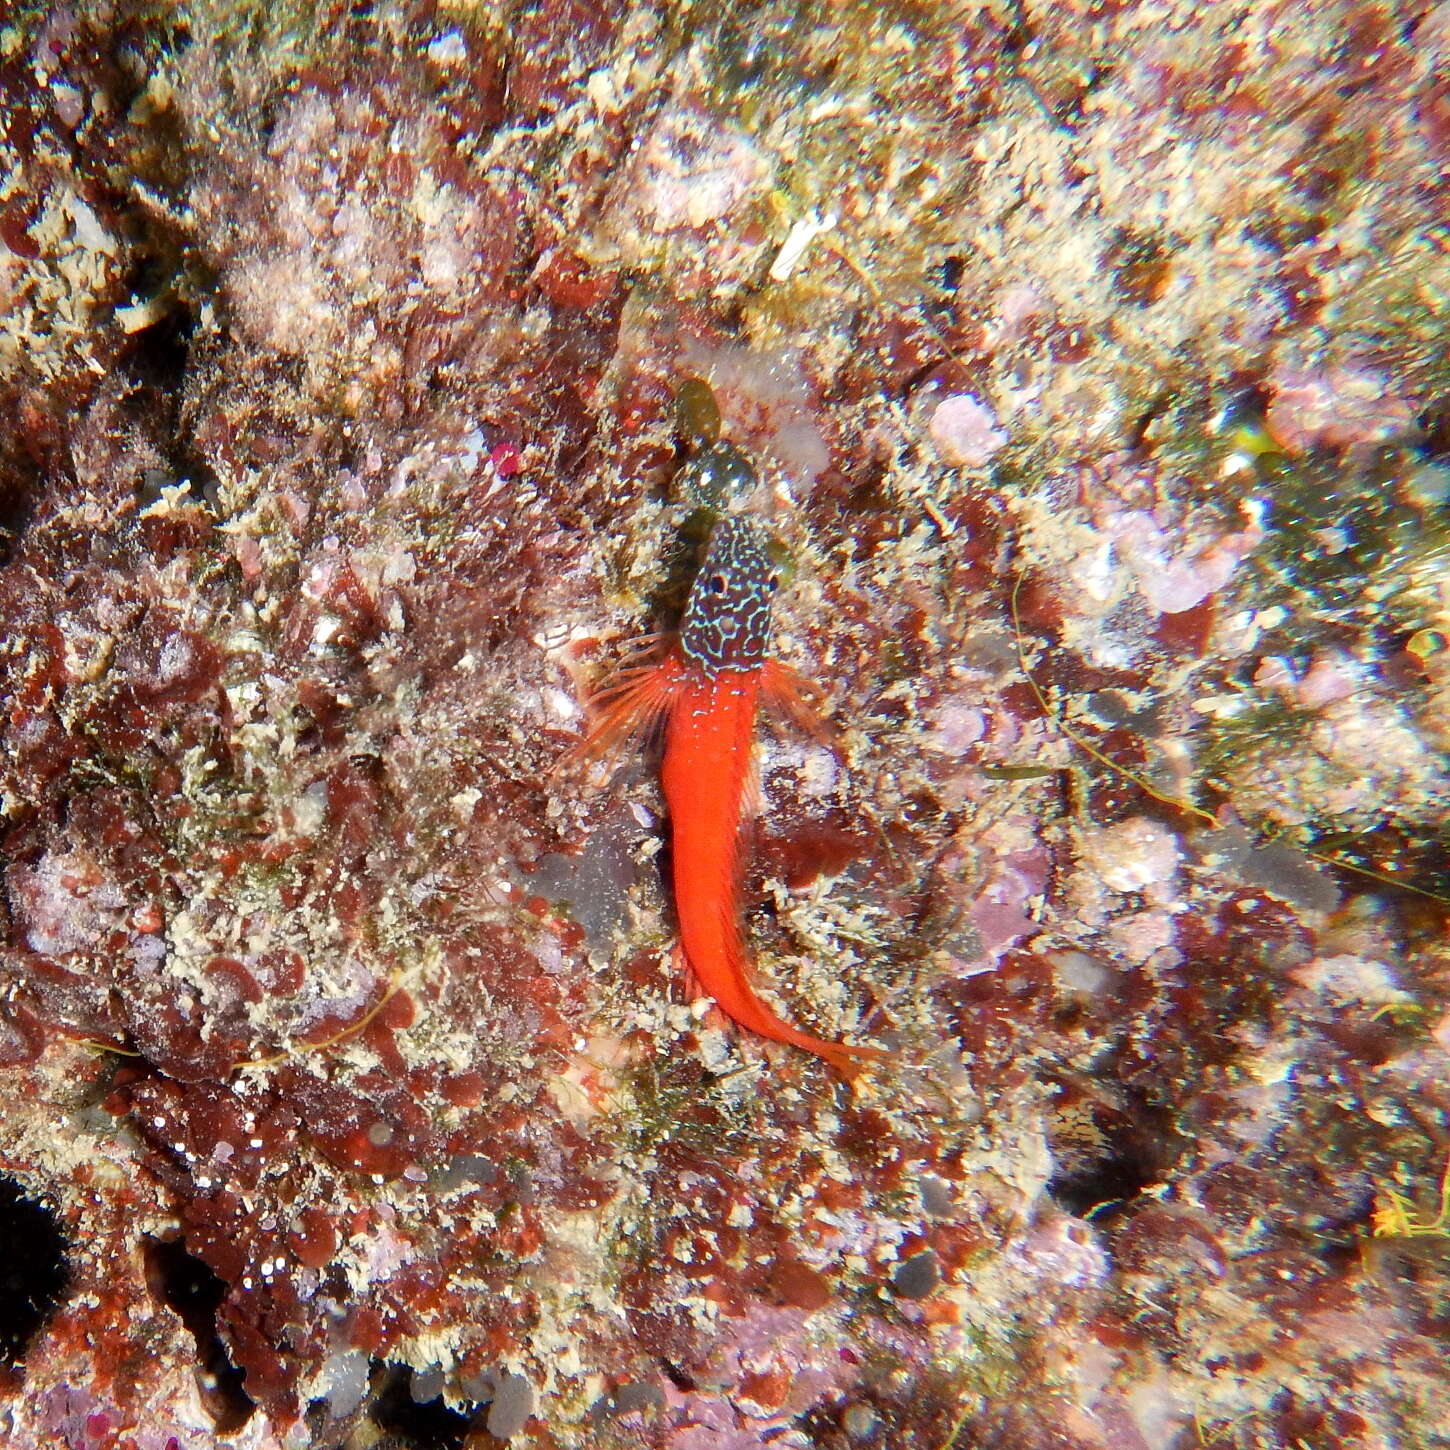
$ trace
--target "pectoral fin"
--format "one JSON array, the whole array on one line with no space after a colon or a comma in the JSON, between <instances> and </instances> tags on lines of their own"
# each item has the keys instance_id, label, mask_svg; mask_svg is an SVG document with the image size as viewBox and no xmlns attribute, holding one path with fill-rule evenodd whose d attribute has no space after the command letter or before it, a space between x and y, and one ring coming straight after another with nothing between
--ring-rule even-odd
<instances>
[{"instance_id":1,"label":"pectoral fin","mask_svg":"<svg viewBox=\"0 0 1450 1450\"><path fill-rule=\"evenodd\" d=\"M761 680L761 695L768 709L776 711L821 744L833 746L838 736L838 728L821 713L824 694L820 687L790 666L778 660L769 660L763 666Z\"/></svg>"},{"instance_id":2,"label":"pectoral fin","mask_svg":"<svg viewBox=\"0 0 1450 1450\"><path fill-rule=\"evenodd\" d=\"M667 716L678 695L682 682L681 666L675 651L654 646L643 658L636 657L613 672L587 699L591 721L587 734L564 755L561 764L591 761L607 756L637 734L655 730Z\"/></svg>"}]
</instances>

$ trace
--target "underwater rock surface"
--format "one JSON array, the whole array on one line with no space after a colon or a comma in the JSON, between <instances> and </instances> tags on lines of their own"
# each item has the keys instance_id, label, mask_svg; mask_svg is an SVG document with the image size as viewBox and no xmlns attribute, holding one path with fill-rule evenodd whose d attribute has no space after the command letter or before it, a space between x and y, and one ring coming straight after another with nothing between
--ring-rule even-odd
<instances>
[{"instance_id":1,"label":"underwater rock surface","mask_svg":"<svg viewBox=\"0 0 1450 1450\"><path fill-rule=\"evenodd\" d=\"M1445 1339L1450 1326L1450 950L1446 944L1450 721L1450 253L1445 246L1450 6L1378 3L1052 6L185 3L18 5L0 23L0 1243L0 1439L19 1450L413 1446L1241 1450L1450 1445ZM762 995L809 1031L891 1051L853 1086L807 1055L740 1036L677 972L656 751L570 767L588 692L638 634L674 624L703 528L674 485L708 408L688 379L704 378L792 573L776 604L777 652L823 687L836 739L765 727L744 897Z\"/></svg>"}]
</instances>

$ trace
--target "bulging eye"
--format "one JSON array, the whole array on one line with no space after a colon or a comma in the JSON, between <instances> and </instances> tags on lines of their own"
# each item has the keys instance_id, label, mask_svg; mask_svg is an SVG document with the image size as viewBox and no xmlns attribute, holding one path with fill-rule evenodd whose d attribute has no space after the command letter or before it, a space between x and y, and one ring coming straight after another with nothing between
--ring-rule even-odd
<instances>
[{"instance_id":1,"label":"bulging eye","mask_svg":"<svg viewBox=\"0 0 1450 1450\"><path fill-rule=\"evenodd\" d=\"M709 577L708 582L708 587L711 593L718 595L722 594L726 591L727 583L726 577L720 573L716 573Z\"/></svg>"}]
</instances>

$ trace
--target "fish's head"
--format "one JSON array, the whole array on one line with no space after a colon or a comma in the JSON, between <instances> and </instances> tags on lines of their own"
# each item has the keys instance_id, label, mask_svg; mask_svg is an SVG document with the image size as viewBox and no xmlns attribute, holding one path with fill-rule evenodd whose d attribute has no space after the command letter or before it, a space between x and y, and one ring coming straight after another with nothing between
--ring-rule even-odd
<instances>
[{"instance_id":1,"label":"fish's head","mask_svg":"<svg viewBox=\"0 0 1450 1450\"><path fill-rule=\"evenodd\" d=\"M746 671L762 667L769 655L772 601L781 579L768 532L752 517L727 514L716 524L710 536L703 563L691 587L680 631L680 644L686 659L714 677L724 671Z\"/></svg>"}]
</instances>

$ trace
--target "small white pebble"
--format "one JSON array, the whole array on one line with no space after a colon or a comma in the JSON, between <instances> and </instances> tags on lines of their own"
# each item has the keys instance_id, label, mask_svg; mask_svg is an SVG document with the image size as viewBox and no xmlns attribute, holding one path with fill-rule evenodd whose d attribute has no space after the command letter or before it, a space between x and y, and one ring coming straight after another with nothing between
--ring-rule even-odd
<instances>
[{"instance_id":1,"label":"small white pebble","mask_svg":"<svg viewBox=\"0 0 1450 1450\"><path fill-rule=\"evenodd\" d=\"M566 692L555 687L546 687L542 692L544 701L554 714L563 720L573 720L579 717L582 712L576 701Z\"/></svg>"},{"instance_id":2,"label":"small white pebble","mask_svg":"<svg viewBox=\"0 0 1450 1450\"><path fill-rule=\"evenodd\" d=\"M482 793L477 787L470 787L453 795L449 800L449 805L455 816L461 821L467 822L471 817L474 808L482 798Z\"/></svg>"},{"instance_id":3,"label":"small white pebble","mask_svg":"<svg viewBox=\"0 0 1450 1450\"><path fill-rule=\"evenodd\" d=\"M1132 892L1171 879L1178 870L1179 849L1176 835L1167 827L1146 817L1135 817L1110 826L1083 832L1082 859L1111 891Z\"/></svg>"},{"instance_id":4,"label":"small white pebble","mask_svg":"<svg viewBox=\"0 0 1450 1450\"><path fill-rule=\"evenodd\" d=\"M460 65L467 60L467 49L465 39L457 29L447 31L436 37L426 48L427 58L435 64L448 67Z\"/></svg>"},{"instance_id":5,"label":"small white pebble","mask_svg":"<svg viewBox=\"0 0 1450 1450\"><path fill-rule=\"evenodd\" d=\"M838 217L834 212L823 215L813 209L797 219L779 250L769 270L770 280L782 283L790 277L810 243L817 237L833 229L837 225Z\"/></svg>"}]
</instances>

